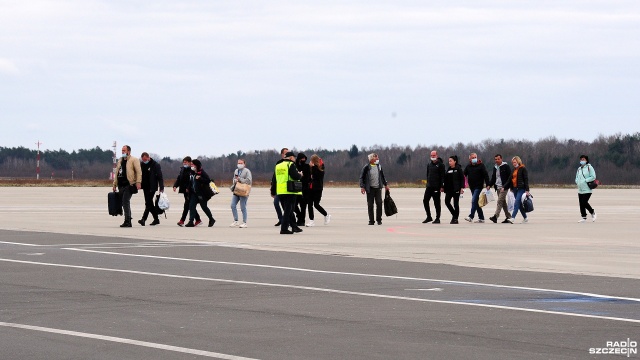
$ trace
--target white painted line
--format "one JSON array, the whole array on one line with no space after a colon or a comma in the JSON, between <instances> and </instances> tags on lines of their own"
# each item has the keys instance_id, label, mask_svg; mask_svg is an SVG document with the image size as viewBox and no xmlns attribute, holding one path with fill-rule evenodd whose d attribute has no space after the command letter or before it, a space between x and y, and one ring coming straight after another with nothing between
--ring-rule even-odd
<instances>
[{"instance_id":1,"label":"white painted line","mask_svg":"<svg viewBox=\"0 0 640 360\"><path fill-rule=\"evenodd\" d=\"M256 359L243 357L219 353L201 350L187 348L169 345L149 342L116 337L95 334L73 331L51 328L13 323L0 322L0 326L51 333L92 339L119 343L139 346L183 353L227 360L258 360Z\"/></svg>"},{"instance_id":2,"label":"white painted line","mask_svg":"<svg viewBox=\"0 0 640 360\"><path fill-rule=\"evenodd\" d=\"M138 271L121 269L103 268L85 266L61 264L27 261L0 258L0 261L33 265L70 268L131 274L163 277L204 281L251 285L293 289L348 295L378 298L442 304L471 306L538 313L560 315L576 317L637 323L640 323L640 319L633 319L592 315L573 313L504 306L498 305L471 303L453 301L416 298L350 291L326 288L311 287L294 285L236 280L200 277Z\"/></svg>"},{"instance_id":3,"label":"white painted line","mask_svg":"<svg viewBox=\"0 0 640 360\"><path fill-rule=\"evenodd\" d=\"M14 245L29 246L34 247L38 247L43 245L34 244L22 243L20 243L12 242L0 241L0 243Z\"/></svg>"},{"instance_id":4,"label":"white painted line","mask_svg":"<svg viewBox=\"0 0 640 360\"><path fill-rule=\"evenodd\" d=\"M640 302L640 298L622 297L598 294L572 291L538 288L514 286L495 284L458 281L448 280L385 275L358 273L330 271L268 265L244 263L194 259L170 257L150 255L132 254L73 248L63 248L66 250L123 256L160 259L191 262L206 263L242 266L286 270L325 274L355 276L390 279L408 280L415 281L434 282L443 284L466 285L519 290L527 291L544 292L592 297L596 298L607 299L625 300L629 301Z\"/></svg>"},{"instance_id":5,"label":"white painted line","mask_svg":"<svg viewBox=\"0 0 640 360\"><path fill-rule=\"evenodd\" d=\"M441 288L432 288L428 289L405 289L405 291L433 291L440 292L444 290Z\"/></svg>"}]
</instances>

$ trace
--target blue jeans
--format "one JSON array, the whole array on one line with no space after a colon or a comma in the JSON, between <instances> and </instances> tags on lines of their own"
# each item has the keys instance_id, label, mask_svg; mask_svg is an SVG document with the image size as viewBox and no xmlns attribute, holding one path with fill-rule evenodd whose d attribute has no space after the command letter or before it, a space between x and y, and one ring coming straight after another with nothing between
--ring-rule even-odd
<instances>
[{"instance_id":1,"label":"blue jeans","mask_svg":"<svg viewBox=\"0 0 640 360\"><path fill-rule=\"evenodd\" d=\"M240 202L242 215L243 223L247 223L247 214L246 205L248 198L248 196L241 197L236 195L232 195L231 207L234 220L234 221L238 221L238 217L237 206L238 202Z\"/></svg>"},{"instance_id":2,"label":"blue jeans","mask_svg":"<svg viewBox=\"0 0 640 360\"><path fill-rule=\"evenodd\" d=\"M473 219L476 211L477 211L479 219L484 220L483 209L478 205L479 197L483 189L479 188L480 189L471 189L472 193L472 200L470 213L469 218Z\"/></svg>"},{"instance_id":3,"label":"blue jeans","mask_svg":"<svg viewBox=\"0 0 640 360\"><path fill-rule=\"evenodd\" d=\"M514 220L519 210L525 220L527 217L526 212L524 212L524 210L522 206L522 198L523 194L527 191L523 188L515 188L513 189L515 196L514 209L512 213L512 217Z\"/></svg>"}]
</instances>

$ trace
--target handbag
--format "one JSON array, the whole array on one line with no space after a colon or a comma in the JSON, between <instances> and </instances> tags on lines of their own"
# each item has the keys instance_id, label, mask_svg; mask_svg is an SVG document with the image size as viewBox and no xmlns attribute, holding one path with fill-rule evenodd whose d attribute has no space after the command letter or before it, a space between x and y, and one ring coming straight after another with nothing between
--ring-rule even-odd
<instances>
[{"instance_id":1,"label":"handbag","mask_svg":"<svg viewBox=\"0 0 640 360\"><path fill-rule=\"evenodd\" d=\"M251 188L251 185L238 182L236 182L235 186L234 184L233 194L237 196L244 197L248 196L250 192Z\"/></svg>"},{"instance_id":2,"label":"handbag","mask_svg":"<svg viewBox=\"0 0 640 360\"><path fill-rule=\"evenodd\" d=\"M302 182L289 180L288 182L287 180L287 191L290 192L301 192L303 188Z\"/></svg>"},{"instance_id":3,"label":"handbag","mask_svg":"<svg viewBox=\"0 0 640 360\"><path fill-rule=\"evenodd\" d=\"M522 201L522 205L525 212L528 213L533 211L534 209L534 207L532 199L533 196L529 195L527 197L526 193L523 197L525 197Z\"/></svg>"},{"instance_id":4,"label":"handbag","mask_svg":"<svg viewBox=\"0 0 640 360\"><path fill-rule=\"evenodd\" d=\"M589 182L587 182L587 187L588 185L589 189L593 189L597 188L600 183L600 181L596 179L596 180ZM587 179L586 178L584 175L583 169L582 172L583 178ZM591 172L590 168L588 170L589 174ZM587 166L590 167L588 164Z\"/></svg>"},{"instance_id":5,"label":"handbag","mask_svg":"<svg viewBox=\"0 0 640 360\"><path fill-rule=\"evenodd\" d=\"M390 191L386 189L385 194L385 196L383 201L384 211L386 216L388 217L394 215L398 213L397 207L390 195Z\"/></svg>"}]
</instances>

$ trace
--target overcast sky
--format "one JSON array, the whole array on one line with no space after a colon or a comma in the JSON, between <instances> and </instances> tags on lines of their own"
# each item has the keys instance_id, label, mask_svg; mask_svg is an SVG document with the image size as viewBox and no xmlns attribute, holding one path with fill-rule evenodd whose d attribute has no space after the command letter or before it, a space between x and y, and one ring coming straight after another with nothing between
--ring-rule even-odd
<instances>
[{"instance_id":1,"label":"overcast sky","mask_svg":"<svg viewBox=\"0 0 640 360\"><path fill-rule=\"evenodd\" d=\"M474 1L381 1L377 0L355 1L241 1L183 1L0 0L0 146L35 148L39 139L45 149L109 148L114 141L132 146L134 154L146 151L176 158L189 154L215 156L236 152L287 147L342 149L375 145L423 145L480 142L485 139L513 138L535 140L552 136L592 141L597 135L640 132L640 1Z\"/></svg>"}]
</instances>

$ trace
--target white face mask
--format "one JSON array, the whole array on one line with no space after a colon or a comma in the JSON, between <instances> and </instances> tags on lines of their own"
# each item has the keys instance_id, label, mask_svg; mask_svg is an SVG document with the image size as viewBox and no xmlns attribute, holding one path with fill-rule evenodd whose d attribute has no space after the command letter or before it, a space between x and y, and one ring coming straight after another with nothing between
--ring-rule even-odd
<instances>
[{"instance_id":1,"label":"white face mask","mask_svg":"<svg viewBox=\"0 0 640 360\"><path fill-rule=\"evenodd\" d=\"M437 161L437 157L431 157L430 160L434 162Z\"/></svg>"},{"instance_id":2,"label":"white face mask","mask_svg":"<svg viewBox=\"0 0 640 360\"><path fill-rule=\"evenodd\" d=\"M195 166L191 166L191 170L195 172L196 171L196 167Z\"/></svg>"},{"instance_id":3,"label":"white face mask","mask_svg":"<svg viewBox=\"0 0 640 360\"><path fill-rule=\"evenodd\" d=\"M243 164L237 164L237 168L240 170L244 169L245 165Z\"/></svg>"},{"instance_id":4,"label":"white face mask","mask_svg":"<svg viewBox=\"0 0 640 360\"><path fill-rule=\"evenodd\" d=\"M377 165L379 164L379 160L378 158L375 162L376 166Z\"/></svg>"}]
</instances>

